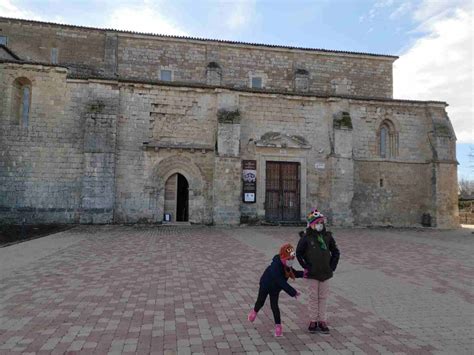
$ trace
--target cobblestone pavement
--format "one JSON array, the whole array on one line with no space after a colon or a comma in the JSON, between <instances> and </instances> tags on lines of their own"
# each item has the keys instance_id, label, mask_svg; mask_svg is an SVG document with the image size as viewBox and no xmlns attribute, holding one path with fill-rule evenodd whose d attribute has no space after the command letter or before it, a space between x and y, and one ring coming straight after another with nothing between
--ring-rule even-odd
<instances>
[{"instance_id":1,"label":"cobblestone pavement","mask_svg":"<svg viewBox=\"0 0 474 355\"><path fill-rule=\"evenodd\" d=\"M307 286L303 278L291 282L303 295L298 301L282 293L280 299L284 337L273 338L273 320L268 301L252 325L245 317L256 300L259 277L283 242L298 243L298 227L246 227L226 228L195 226L132 227L128 226L82 226L62 233L0 249L0 354L20 353L59 354L65 353L102 354L138 353L177 354L203 353L208 354L250 353L311 354L393 353L422 354L428 353L469 354L474 348L474 289L474 235L471 230L443 231L403 229L333 229L334 235L341 250L341 261L331 284L329 308L330 335L307 333Z\"/></svg>"}]
</instances>

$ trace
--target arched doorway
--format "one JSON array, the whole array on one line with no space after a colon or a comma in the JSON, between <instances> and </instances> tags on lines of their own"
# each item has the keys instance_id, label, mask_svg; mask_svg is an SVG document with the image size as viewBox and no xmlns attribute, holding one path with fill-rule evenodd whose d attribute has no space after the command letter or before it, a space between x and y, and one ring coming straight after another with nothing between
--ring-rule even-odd
<instances>
[{"instance_id":1,"label":"arched doorway","mask_svg":"<svg viewBox=\"0 0 474 355\"><path fill-rule=\"evenodd\" d=\"M187 180L182 174L176 173L169 177L165 184L165 196L164 213L169 214L171 218L170 220L174 222L189 221L189 185Z\"/></svg>"},{"instance_id":2,"label":"arched doorway","mask_svg":"<svg viewBox=\"0 0 474 355\"><path fill-rule=\"evenodd\" d=\"M188 217L189 195L189 185L187 180L182 174L178 174L177 191L177 200L176 221L188 221Z\"/></svg>"}]
</instances>

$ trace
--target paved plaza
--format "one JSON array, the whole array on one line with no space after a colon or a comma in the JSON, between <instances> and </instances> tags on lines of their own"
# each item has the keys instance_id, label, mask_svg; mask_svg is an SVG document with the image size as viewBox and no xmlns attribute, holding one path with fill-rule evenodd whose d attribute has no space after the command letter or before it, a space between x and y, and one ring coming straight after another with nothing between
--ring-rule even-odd
<instances>
[{"instance_id":1,"label":"paved plaza","mask_svg":"<svg viewBox=\"0 0 474 355\"><path fill-rule=\"evenodd\" d=\"M474 348L474 295L473 291L474 265L474 229L447 231L404 229L332 229L341 252L341 260L331 284L329 307L330 335L307 333L307 280L299 279L290 282L303 296L296 300L282 293L280 300L284 333L282 338L273 337L273 321L268 300L254 324L247 322L247 314L256 300L259 277L283 242L298 243L298 227L240 227L228 228L196 226L80 226L64 232L0 249L0 354L21 353L52 354L74 353L91 354L149 354L232 354L236 353L285 354L327 353L332 354L372 353L425 354L469 354Z\"/></svg>"}]
</instances>

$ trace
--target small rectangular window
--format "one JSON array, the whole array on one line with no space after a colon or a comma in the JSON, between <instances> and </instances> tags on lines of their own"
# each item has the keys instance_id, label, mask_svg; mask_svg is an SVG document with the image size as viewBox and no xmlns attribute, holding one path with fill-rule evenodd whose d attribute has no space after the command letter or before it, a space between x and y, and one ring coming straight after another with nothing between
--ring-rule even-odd
<instances>
[{"instance_id":1,"label":"small rectangular window","mask_svg":"<svg viewBox=\"0 0 474 355\"><path fill-rule=\"evenodd\" d=\"M0 36L0 45L5 45L6 47L7 43L7 36Z\"/></svg>"},{"instance_id":2,"label":"small rectangular window","mask_svg":"<svg viewBox=\"0 0 474 355\"><path fill-rule=\"evenodd\" d=\"M260 77L252 77L252 88L262 88L262 78Z\"/></svg>"},{"instance_id":3,"label":"small rectangular window","mask_svg":"<svg viewBox=\"0 0 474 355\"><path fill-rule=\"evenodd\" d=\"M53 64L57 64L58 62L58 48L51 48L51 63Z\"/></svg>"},{"instance_id":4,"label":"small rectangular window","mask_svg":"<svg viewBox=\"0 0 474 355\"><path fill-rule=\"evenodd\" d=\"M172 71L170 70L161 70L160 73L160 80L165 81L172 81Z\"/></svg>"}]
</instances>

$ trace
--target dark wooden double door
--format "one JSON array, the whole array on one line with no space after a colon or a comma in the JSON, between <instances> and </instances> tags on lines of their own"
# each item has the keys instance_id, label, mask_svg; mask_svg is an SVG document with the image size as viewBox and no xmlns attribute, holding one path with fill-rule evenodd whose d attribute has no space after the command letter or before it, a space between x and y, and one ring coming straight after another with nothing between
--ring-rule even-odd
<instances>
[{"instance_id":1,"label":"dark wooden double door","mask_svg":"<svg viewBox=\"0 0 474 355\"><path fill-rule=\"evenodd\" d=\"M270 221L300 221L300 164L291 162L266 162L266 186L265 213L266 219Z\"/></svg>"}]
</instances>

